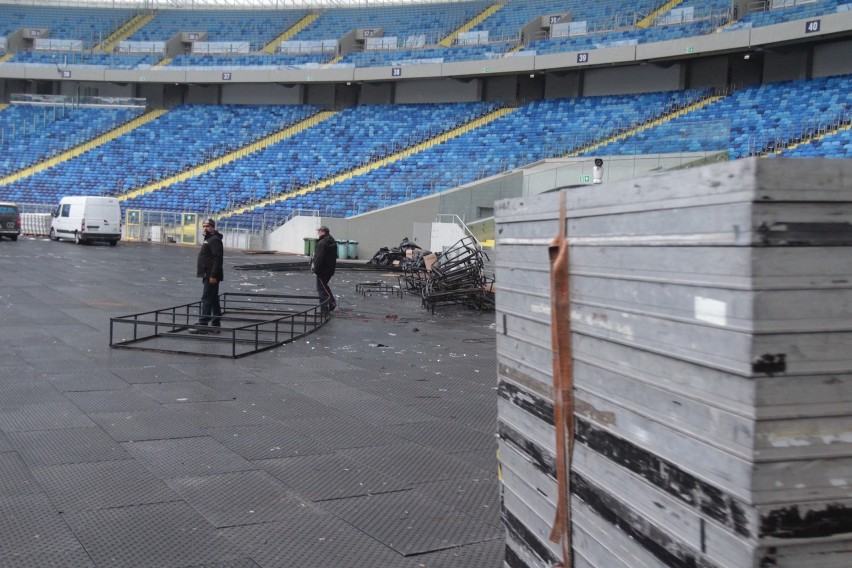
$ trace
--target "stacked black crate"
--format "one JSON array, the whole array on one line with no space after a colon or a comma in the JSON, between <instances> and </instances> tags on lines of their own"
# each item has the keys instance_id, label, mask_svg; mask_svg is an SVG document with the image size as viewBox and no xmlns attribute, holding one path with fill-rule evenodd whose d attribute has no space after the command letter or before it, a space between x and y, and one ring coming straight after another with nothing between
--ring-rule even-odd
<instances>
[{"instance_id":1,"label":"stacked black crate","mask_svg":"<svg viewBox=\"0 0 852 568\"><path fill-rule=\"evenodd\" d=\"M576 433L571 474L575 566L606 568L655 566L845 568L852 566L852 220L852 165L843 160L768 160L750 159L604 186L567 189L567 223L559 227L559 193L505 201L497 204L497 317L500 402L498 411L508 566L551 566L560 559L560 548L549 540L556 502L550 295L548 245L559 230L567 231L570 246L571 315L572 335Z\"/></svg>"}]
</instances>

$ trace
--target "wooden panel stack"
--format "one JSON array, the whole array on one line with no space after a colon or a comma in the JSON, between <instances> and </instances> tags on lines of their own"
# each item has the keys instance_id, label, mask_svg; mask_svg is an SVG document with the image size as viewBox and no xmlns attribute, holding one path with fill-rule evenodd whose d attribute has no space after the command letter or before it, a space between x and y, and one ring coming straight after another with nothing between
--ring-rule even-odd
<instances>
[{"instance_id":1,"label":"wooden panel stack","mask_svg":"<svg viewBox=\"0 0 852 568\"><path fill-rule=\"evenodd\" d=\"M561 561L560 547L548 540L556 507L550 292L548 245L560 230L567 231L570 247L571 314L572 333L576 436L571 471L573 556L575 568L702 567L849 568L852 563L852 165L849 160L748 159L609 185L572 188L567 190L567 227L559 227L559 193L502 201L496 205L496 260L500 455L507 543L507 567L550 567Z\"/></svg>"}]
</instances>

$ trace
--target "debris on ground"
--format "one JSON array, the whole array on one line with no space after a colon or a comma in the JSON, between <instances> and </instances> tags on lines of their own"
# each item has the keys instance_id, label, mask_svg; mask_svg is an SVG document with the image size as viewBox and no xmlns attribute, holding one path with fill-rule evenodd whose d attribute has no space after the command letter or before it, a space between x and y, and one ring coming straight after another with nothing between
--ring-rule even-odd
<instances>
[{"instance_id":1,"label":"debris on ground","mask_svg":"<svg viewBox=\"0 0 852 568\"><path fill-rule=\"evenodd\" d=\"M471 236L461 239L443 253L412 254L402 266L403 274L399 277L400 287L412 293L420 294L423 306L433 313L437 305L463 305L479 310L490 310L494 308L494 279L485 275L484 264L488 257L477 240Z\"/></svg>"}]
</instances>

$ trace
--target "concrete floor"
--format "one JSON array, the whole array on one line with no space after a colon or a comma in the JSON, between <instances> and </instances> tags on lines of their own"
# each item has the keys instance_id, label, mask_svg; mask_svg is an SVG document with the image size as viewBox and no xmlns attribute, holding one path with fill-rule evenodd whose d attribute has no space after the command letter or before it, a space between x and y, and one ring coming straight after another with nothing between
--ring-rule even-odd
<instances>
[{"instance_id":1,"label":"concrete floor","mask_svg":"<svg viewBox=\"0 0 852 568\"><path fill-rule=\"evenodd\" d=\"M236 360L109 348L109 318L198 301L202 288L195 274L195 247L124 243L115 248L21 237L18 242L0 241L0 566L339 567L501 567L504 543L496 455L497 390L493 314L446 306L431 316L414 296L358 295L357 283L380 280L395 284L395 275L341 269L331 282L340 306L327 324L305 339ZM235 265L294 260L290 257L226 252L224 292L314 294L314 277L307 271L278 272L233 269Z\"/></svg>"}]
</instances>

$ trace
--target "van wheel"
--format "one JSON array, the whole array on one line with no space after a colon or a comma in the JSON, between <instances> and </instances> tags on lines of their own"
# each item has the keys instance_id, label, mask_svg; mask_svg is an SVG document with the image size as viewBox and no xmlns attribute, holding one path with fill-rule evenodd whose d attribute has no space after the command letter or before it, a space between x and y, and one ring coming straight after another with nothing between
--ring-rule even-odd
<instances>
[{"instance_id":1,"label":"van wheel","mask_svg":"<svg viewBox=\"0 0 852 568\"><path fill-rule=\"evenodd\" d=\"M13 241L17 241L18 237L18 235L12 235L8 238Z\"/></svg>"},{"instance_id":2,"label":"van wheel","mask_svg":"<svg viewBox=\"0 0 852 568\"><path fill-rule=\"evenodd\" d=\"M59 239L56 235L55 231L52 227L50 230L49 236L50 240L54 241L58 241Z\"/></svg>"},{"instance_id":3,"label":"van wheel","mask_svg":"<svg viewBox=\"0 0 852 568\"><path fill-rule=\"evenodd\" d=\"M80 245L84 242L83 241L78 232L75 232L74 241L75 239L75 244Z\"/></svg>"},{"instance_id":4,"label":"van wheel","mask_svg":"<svg viewBox=\"0 0 852 568\"><path fill-rule=\"evenodd\" d=\"M114 247L117 245L117 241L115 240L110 240L109 242L109 246Z\"/></svg>"}]
</instances>

